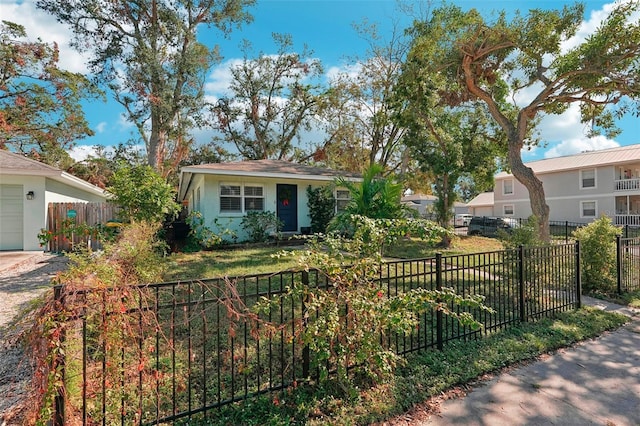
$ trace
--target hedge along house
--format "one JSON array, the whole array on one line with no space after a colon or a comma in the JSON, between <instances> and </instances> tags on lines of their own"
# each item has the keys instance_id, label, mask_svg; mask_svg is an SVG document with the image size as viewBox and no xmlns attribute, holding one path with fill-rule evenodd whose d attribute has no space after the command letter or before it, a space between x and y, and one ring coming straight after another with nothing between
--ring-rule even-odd
<instances>
[{"instance_id":1,"label":"hedge along house","mask_svg":"<svg viewBox=\"0 0 640 426\"><path fill-rule=\"evenodd\" d=\"M314 188L333 184L336 178L340 177L357 182L363 180L357 174L310 166L279 160L252 160L238 162L206 164L181 168L178 198L184 205L188 205L188 212L198 211L202 214L206 226L215 232L228 229L236 233L240 241L247 238L241 224L242 219L249 211L271 211L283 222L282 232L294 234L307 232L311 225L306 189L310 186ZM334 194L337 209L349 201L349 191L334 187Z\"/></svg>"},{"instance_id":2,"label":"hedge along house","mask_svg":"<svg viewBox=\"0 0 640 426\"><path fill-rule=\"evenodd\" d=\"M46 228L49 203L66 202L103 202L107 200L107 195L104 190L59 169L8 151L0 150L0 250L15 250L36 251L43 250L37 237L42 228Z\"/></svg>"}]
</instances>

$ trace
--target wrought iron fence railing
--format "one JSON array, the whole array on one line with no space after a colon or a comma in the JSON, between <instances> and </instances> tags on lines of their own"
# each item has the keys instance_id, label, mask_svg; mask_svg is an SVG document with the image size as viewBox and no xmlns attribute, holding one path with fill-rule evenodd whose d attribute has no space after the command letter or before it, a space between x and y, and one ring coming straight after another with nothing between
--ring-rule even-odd
<instances>
[{"instance_id":1,"label":"wrought iron fence railing","mask_svg":"<svg viewBox=\"0 0 640 426\"><path fill-rule=\"evenodd\" d=\"M326 277L319 270L283 272L251 276L153 284L124 289L93 289L67 293L62 285L55 290L60 303L81 305L83 309L68 322L63 362L67 392L58 397L58 418L64 421L83 424L158 424L212 416L219 407L264 393L285 388L315 375L313 354L286 328L311 319L305 318L304 300L286 292L295 280L320 290L330 287ZM580 303L579 243L534 248L385 262L380 270L379 285L390 296L416 288L439 289L449 286L462 295L478 294L485 297L485 304L493 308L494 314L479 310L471 312L485 327L473 330L436 311L423 313L417 330L410 334L385 336L397 354L442 347L449 341L474 339L521 322L577 307ZM264 299L273 302L270 308L250 316L240 314ZM638 246L628 246L633 252Z\"/></svg>"}]
</instances>

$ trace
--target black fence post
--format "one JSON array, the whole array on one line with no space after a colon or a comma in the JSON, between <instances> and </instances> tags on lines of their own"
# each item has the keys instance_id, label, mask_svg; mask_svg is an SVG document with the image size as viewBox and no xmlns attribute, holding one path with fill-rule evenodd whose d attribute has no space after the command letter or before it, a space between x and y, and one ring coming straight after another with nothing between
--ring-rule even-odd
<instances>
[{"instance_id":1,"label":"black fence post","mask_svg":"<svg viewBox=\"0 0 640 426\"><path fill-rule=\"evenodd\" d=\"M525 286L524 259L524 246L520 245L518 249L518 270L519 292L519 301L520 307L519 311L520 321L525 323L526 319L525 298Z\"/></svg>"},{"instance_id":2,"label":"black fence post","mask_svg":"<svg viewBox=\"0 0 640 426\"><path fill-rule=\"evenodd\" d=\"M439 350L443 350L443 314L441 309L436 310L436 329L437 347ZM436 253L436 290L441 292L442 288L442 253ZM437 302L439 303L442 301L438 298Z\"/></svg>"},{"instance_id":3,"label":"black fence post","mask_svg":"<svg viewBox=\"0 0 640 426\"><path fill-rule=\"evenodd\" d=\"M61 385L57 388L55 397L54 398L54 407L53 426L64 426L65 422L65 401L64 397L65 371L65 367L64 352L55 355L52 360L51 370L55 372L59 367L61 378ZM54 288L54 300L59 307L57 307L61 313L64 311L64 285L56 285ZM60 331L60 345L63 346L65 339L65 332L63 326Z\"/></svg>"},{"instance_id":4,"label":"black fence post","mask_svg":"<svg viewBox=\"0 0 640 426\"><path fill-rule=\"evenodd\" d=\"M616 239L616 275L617 293L622 295L622 276L623 272L622 263L622 247L621 236L617 234Z\"/></svg>"},{"instance_id":5,"label":"black fence post","mask_svg":"<svg viewBox=\"0 0 640 426\"><path fill-rule=\"evenodd\" d=\"M310 361L310 349L308 344L305 344L302 350L302 363L303 379L309 379ZM308 315L306 305L307 300L308 302L308 292L304 297L302 301L302 315L304 328L306 329L308 322ZM302 282L304 286L308 288L309 284L309 275L308 271L302 271Z\"/></svg>"},{"instance_id":6,"label":"black fence post","mask_svg":"<svg viewBox=\"0 0 640 426\"><path fill-rule=\"evenodd\" d=\"M568 242L569 238L569 228L568 221L565 221L565 242Z\"/></svg>"},{"instance_id":7,"label":"black fence post","mask_svg":"<svg viewBox=\"0 0 640 426\"><path fill-rule=\"evenodd\" d=\"M577 296L576 307L578 309L582 307L581 298L581 274L580 243L578 239L575 244L575 250L576 286L576 292Z\"/></svg>"}]
</instances>

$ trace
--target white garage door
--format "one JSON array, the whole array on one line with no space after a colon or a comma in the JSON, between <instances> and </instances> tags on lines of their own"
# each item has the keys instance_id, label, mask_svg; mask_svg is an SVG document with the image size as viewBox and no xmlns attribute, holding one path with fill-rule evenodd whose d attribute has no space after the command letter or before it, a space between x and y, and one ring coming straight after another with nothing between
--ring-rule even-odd
<instances>
[{"instance_id":1,"label":"white garage door","mask_svg":"<svg viewBox=\"0 0 640 426\"><path fill-rule=\"evenodd\" d=\"M0 185L0 250L23 250L23 245L23 185Z\"/></svg>"}]
</instances>

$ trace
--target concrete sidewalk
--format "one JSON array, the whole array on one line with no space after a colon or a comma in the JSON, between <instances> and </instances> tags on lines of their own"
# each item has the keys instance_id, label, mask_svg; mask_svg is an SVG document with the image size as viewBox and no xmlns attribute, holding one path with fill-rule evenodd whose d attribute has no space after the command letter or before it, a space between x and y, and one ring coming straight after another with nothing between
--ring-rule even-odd
<instances>
[{"instance_id":1,"label":"concrete sidewalk","mask_svg":"<svg viewBox=\"0 0 640 426\"><path fill-rule=\"evenodd\" d=\"M504 373L489 381L481 384L464 397L443 402L440 407L440 412L419 425L584 425L633 426L640 425L640 311L590 298L583 297L584 304L598 307L604 310L619 312L632 317L632 321L619 329L605 334L597 338L557 352L547 358Z\"/></svg>"}]
</instances>

